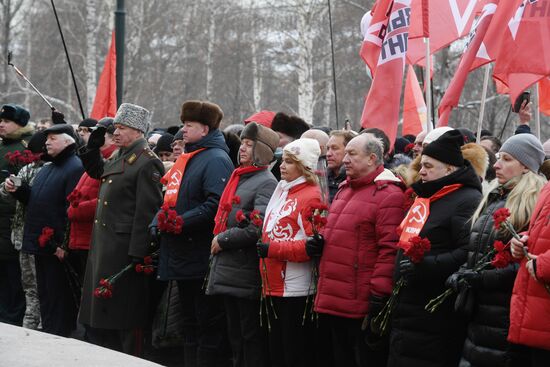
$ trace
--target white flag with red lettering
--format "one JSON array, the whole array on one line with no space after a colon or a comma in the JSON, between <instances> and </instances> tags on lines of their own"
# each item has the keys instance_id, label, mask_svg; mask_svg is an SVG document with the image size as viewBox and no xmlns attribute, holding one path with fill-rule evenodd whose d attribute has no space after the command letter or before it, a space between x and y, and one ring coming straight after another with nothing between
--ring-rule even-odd
<instances>
[{"instance_id":1,"label":"white flag with red lettering","mask_svg":"<svg viewBox=\"0 0 550 367\"><path fill-rule=\"evenodd\" d=\"M391 12L385 21L380 26L383 31L384 38L381 40L380 47L372 84L366 99L361 119L361 126L365 128L375 127L384 131L390 140L392 147L397 134L401 93L409 27L410 0L394 0Z\"/></svg>"}]
</instances>

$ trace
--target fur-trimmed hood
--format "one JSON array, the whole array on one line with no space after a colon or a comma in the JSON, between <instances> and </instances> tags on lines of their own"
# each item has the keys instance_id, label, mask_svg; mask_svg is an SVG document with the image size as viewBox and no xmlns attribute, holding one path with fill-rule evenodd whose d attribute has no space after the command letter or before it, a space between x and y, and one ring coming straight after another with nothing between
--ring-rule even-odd
<instances>
[{"instance_id":1,"label":"fur-trimmed hood","mask_svg":"<svg viewBox=\"0 0 550 367\"><path fill-rule=\"evenodd\" d=\"M18 129L12 133L7 135L3 138L3 141L19 141L33 134L34 130L33 126L29 125L28 125Z\"/></svg>"},{"instance_id":2,"label":"fur-trimmed hood","mask_svg":"<svg viewBox=\"0 0 550 367\"><path fill-rule=\"evenodd\" d=\"M469 161L479 177L484 178L489 164L489 158L487 153L481 145L474 143L469 143L462 146L461 149L464 159ZM413 160L409 166L406 181L407 186L409 186L420 179L419 172L421 168L421 156L419 155Z\"/></svg>"}]
</instances>

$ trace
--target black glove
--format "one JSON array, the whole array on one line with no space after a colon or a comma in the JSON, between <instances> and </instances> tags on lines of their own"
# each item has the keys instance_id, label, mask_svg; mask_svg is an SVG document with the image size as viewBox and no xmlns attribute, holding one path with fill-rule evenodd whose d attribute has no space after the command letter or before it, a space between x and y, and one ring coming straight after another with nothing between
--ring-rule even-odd
<instances>
[{"instance_id":1,"label":"black glove","mask_svg":"<svg viewBox=\"0 0 550 367\"><path fill-rule=\"evenodd\" d=\"M261 258L265 258L268 257L269 245L268 243L264 243L260 241L258 241L256 245L257 249L258 256Z\"/></svg>"},{"instance_id":2,"label":"black glove","mask_svg":"<svg viewBox=\"0 0 550 367\"><path fill-rule=\"evenodd\" d=\"M95 129L91 132L87 145L87 149L90 150L98 149L102 147L105 143L105 137L106 129L105 127L101 125L97 125Z\"/></svg>"},{"instance_id":3,"label":"black glove","mask_svg":"<svg viewBox=\"0 0 550 367\"><path fill-rule=\"evenodd\" d=\"M373 323L373 319L377 317L382 310L389 298L390 297L382 297L371 295L369 302L368 314L366 318L367 325L364 329L364 338L365 342L371 349L376 350L382 350L389 340L384 336L389 334L386 331L386 335L381 334L380 325Z\"/></svg>"},{"instance_id":4,"label":"black glove","mask_svg":"<svg viewBox=\"0 0 550 367\"><path fill-rule=\"evenodd\" d=\"M312 236L307 238L305 248L307 254L310 258L315 257L319 257L322 255L324 244L325 241L323 236L319 234L315 234Z\"/></svg>"},{"instance_id":5,"label":"black glove","mask_svg":"<svg viewBox=\"0 0 550 367\"><path fill-rule=\"evenodd\" d=\"M64 119L64 114L58 111L54 110L52 110L52 114L51 117L53 124L66 124L66 122Z\"/></svg>"},{"instance_id":6,"label":"black glove","mask_svg":"<svg viewBox=\"0 0 550 367\"><path fill-rule=\"evenodd\" d=\"M399 265L399 269L400 275L404 277L405 279L410 277L415 271L416 265L411 260L407 258L400 261Z\"/></svg>"},{"instance_id":7,"label":"black glove","mask_svg":"<svg viewBox=\"0 0 550 367\"><path fill-rule=\"evenodd\" d=\"M160 243L160 234L157 226L151 226L149 229L149 234L152 248L153 247L157 247Z\"/></svg>"},{"instance_id":8,"label":"black glove","mask_svg":"<svg viewBox=\"0 0 550 367\"><path fill-rule=\"evenodd\" d=\"M445 283L447 287L452 289L456 292L460 292L463 288L471 288L477 286L481 278L480 273L471 269L461 269L448 277Z\"/></svg>"}]
</instances>

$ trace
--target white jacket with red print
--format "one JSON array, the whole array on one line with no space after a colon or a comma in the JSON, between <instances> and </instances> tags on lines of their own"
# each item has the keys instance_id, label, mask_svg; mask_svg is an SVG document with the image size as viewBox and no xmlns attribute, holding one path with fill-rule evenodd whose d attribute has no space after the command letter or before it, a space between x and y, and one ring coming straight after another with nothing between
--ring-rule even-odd
<instances>
[{"instance_id":1,"label":"white jacket with red print","mask_svg":"<svg viewBox=\"0 0 550 367\"><path fill-rule=\"evenodd\" d=\"M307 237L313 235L312 226L305 213L313 206L318 206L321 202L321 194L318 186L306 182L305 178L301 177L291 182L280 181L267 206L263 228L262 240L270 245L264 268L264 261L260 261L260 270L264 284L264 293L269 296L288 297L306 296L315 293L315 285L312 278L312 263L305 250L305 244Z\"/></svg>"}]
</instances>

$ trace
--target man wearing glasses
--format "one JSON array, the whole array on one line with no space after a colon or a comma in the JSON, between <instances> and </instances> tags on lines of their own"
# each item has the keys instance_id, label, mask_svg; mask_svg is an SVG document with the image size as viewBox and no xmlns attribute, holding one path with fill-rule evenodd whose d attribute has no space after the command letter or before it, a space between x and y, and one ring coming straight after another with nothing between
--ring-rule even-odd
<instances>
[{"instance_id":1,"label":"man wearing glasses","mask_svg":"<svg viewBox=\"0 0 550 367\"><path fill-rule=\"evenodd\" d=\"M87 144L90 135L93 129L94 128L95 128L97 124L97 120L89 118L85 118L87 119L82 120L78 126L77 131L84 144Z\"/></svg>"}]
</instances>

